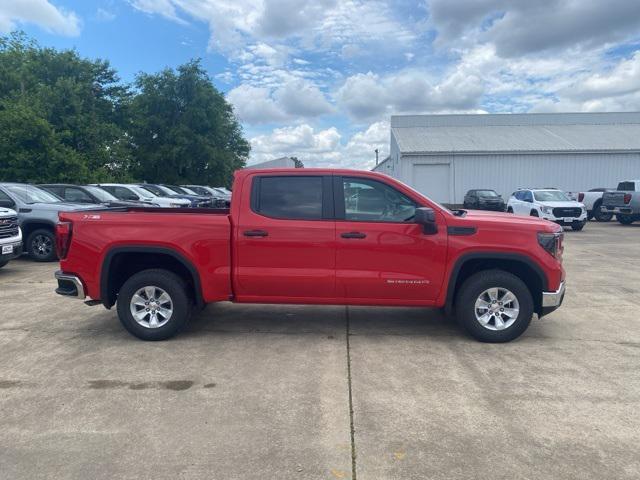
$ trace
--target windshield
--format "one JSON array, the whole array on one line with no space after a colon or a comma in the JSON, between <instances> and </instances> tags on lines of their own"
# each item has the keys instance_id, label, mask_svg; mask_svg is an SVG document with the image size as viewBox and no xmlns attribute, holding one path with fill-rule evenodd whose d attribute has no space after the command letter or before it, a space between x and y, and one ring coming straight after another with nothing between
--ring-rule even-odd
<instances>
[{"instance_id":1,"label":"windshield","mask_svg":"<svg viewBox=\"0 0 640 480\"><path fill-rule=\"evenodd\" d=\"M20 200L28 204L39 203L57 203L62 201L60 198L53 194L37 187L30 185L7 185L5 188L10 192L17 196Z\"/></svg>"},{"instance_id":2,"label":"windshield","mask_svg":"<svg viewBox=\"0 0 640 480\"><path fill-rule=\"evenodd\" d=\"M478 189L477 194L479 197L498 197L498 195L495 191L491 190L479 190Z\"/></svg>"},{"instance_id":3,"label":"windshield","mask_svg":"<svg viewBox=\"0 0 640 480\"><path fill-rule=\"evenodd\" d=\"M189 188L185 187L180 187L180 191L181 190L187 194L192 195L198 195L196 192Z\"/></svg>"},{"instance_id":4,"label":"windshield","mask_svg":"<svg viewBox=\"0 0 640 480\"><path fill-rule=\"evenodd\" d=\"M221 188L213 188L213 189L215 192L224 196L228 196L229 194Z\"/></svg>"},{"instance_id":5,"label":"windshield","mask_svg":"<svg viewBox=\"0 0 640 480\"><path fill-rule=\"evenodd\" d=\"M570 201L570 199L564 192L556 190L549 190L547 191L538 191L534 192L534 196L537 201Z\"/></svg>"},{"instance_id":6,"label":"windshield","mask_svg":"<svg viewBox=\"0 0 640 480\"><path fill-rule=\"evenodd\" d=\"M158 187L154 185L143 184L145 185L140 185L140 188L149 192L156 196L165 196L166 194L163 190Z\"/></svg>"},{"instance_id":7,"label":"windshield","mask_svg":"<svg viewBox=\"0 0 640 480\"><path fill-rule=\"evenodd\" d=\"M89 192L95 197L102 202L108 202L117 201L118 199L114 196L108 192L100 188L92 186L86 186L82 188L84 188Z\"/></svg>"},{"instance_id":8,"label":"windshield","mask_svg":"<svg viewBox=\"0 0 640 480\"><path fill-rule=\"evenodd\" d=\"M166 191L167 194L173 194L171 195L179 194L184 195L184 192L179 189L179 187L173 186L161 185L159 187Z\"/></svg>"}]
</instances>

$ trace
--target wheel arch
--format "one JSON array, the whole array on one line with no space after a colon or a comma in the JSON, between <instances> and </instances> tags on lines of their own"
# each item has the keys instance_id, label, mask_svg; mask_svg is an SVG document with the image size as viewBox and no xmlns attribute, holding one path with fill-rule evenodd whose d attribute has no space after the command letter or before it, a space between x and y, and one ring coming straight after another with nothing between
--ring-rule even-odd
<instances>
[{"instance_id":1,"label":"wheel arch","mask_svg":"<svg viewBox=\"0 0 640 480\"><path fill-rule=\"evenodd\" d=\"M46 229L50 231L55 234L55 223L47 220L37 220L27 220L23 222L20 226L23 236L23 241L25 245L30 234L39 229Z\"/></svg>"},{"instance_id":2,"label":"wheel arch","mask_svg":"<svg viewBox=\"0 0 640 480\"><path fill-rule=\"evenodd\" d=\"M523 281L529 290L534 301L534 311L539 314L542 312L542 292L548 290L548 280L542 268L526 255L514 253L492 252L477 252L463 255L457 259L452 269L447 286L445 309L448 313L452 313L456 296L463 282L472 275L480 271L496 269L506 271L515 275Z\"/></svg>"},{"instance_id":3,"label":"wheel arch","mask_svg":"<svg viewBox=\"0 0 640 480\"><path fill-rule=\"evenodd\" d=\"M131 245L133 246L120 246L111 248L105 256L101 266L100 281L100 297L103 304L106 308L111 308L116 302L117 294L125 281L134 274L147 269L158 268L164 269L177 274L186 281L193 296L194 303L199 307L204 306L201 281L199 272L190 260L177 250L165 247Z\"/></svg>"}]
</instances>

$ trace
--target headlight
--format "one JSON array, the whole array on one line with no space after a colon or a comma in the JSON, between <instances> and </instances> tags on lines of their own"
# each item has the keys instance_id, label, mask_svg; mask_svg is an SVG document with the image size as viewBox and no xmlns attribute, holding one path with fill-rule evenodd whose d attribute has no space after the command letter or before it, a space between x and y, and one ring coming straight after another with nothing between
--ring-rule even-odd
<instances>
[{"instance_id":1,"label":"headlight","mask_svg":"<svg viewBox=\"0 0 640 480\"><path fill-rule=\"evenodd\" d=\"M552 212L552 207L544 206L542 206L541 209L542 212L547 214L551 214Z\"/></svg>"},{"instance_id":2,"label":"headlight","mask_svg":"<svg viewBox=\"0 0 640 480\"><path fill-rule=\"evenodd\" d=\"M538 232L537 236L539 245L545 250L558 260L561 260L563 251L563 240L564 234L561 232L552 233L546 232Z\"/></svg>"}]
</instances>

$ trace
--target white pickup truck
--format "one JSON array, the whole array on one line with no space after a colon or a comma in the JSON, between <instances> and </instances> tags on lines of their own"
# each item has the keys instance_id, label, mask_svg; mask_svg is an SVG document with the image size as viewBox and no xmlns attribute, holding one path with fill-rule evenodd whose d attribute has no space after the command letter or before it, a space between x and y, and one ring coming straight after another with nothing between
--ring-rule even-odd
<instances>
[{"instance_id":1,"label":"white pickup truck","mask_svg":"<svg viewBox=\"0 0 640 480\"><path fill-rule=\"evenodd\" d=\"M21 255L22 251L22 236L18 221L16 211L4 208L0 208L0 268L4 267L9 261Z\"/></svg>"},{"instance_id":2,"label":"white pickup truck","mask_svg":"<svg viewBox=\"0 0 640 480\"><path fill-rule=\"evenodd\" d=\"M586 192L578 192L575 199L584 205L587 210L587 217L589 220L593 218L599 222L608 222L613 218L613 213L602 209L602 199L604 192L611 191L615 189L605 188L593 188Z\"/></svg>"}]
</instances>

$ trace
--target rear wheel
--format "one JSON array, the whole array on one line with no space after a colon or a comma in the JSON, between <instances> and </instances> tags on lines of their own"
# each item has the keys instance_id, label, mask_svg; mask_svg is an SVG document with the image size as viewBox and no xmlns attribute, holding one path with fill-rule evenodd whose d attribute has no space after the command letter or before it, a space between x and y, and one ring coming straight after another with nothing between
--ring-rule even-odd
<instances>
[{"instance_id":1,"label":"rear wheel","mask_svg":"<svg viewBox=\"0 0 640 480\"><path fill-rule=\"evenodd\" d=\"M593 217L596 221L601 222L609 222L613 217L613 213L611 212L603 212L601 209L601 202L597 202L594 204Z\"/></svg>"},{"instance_id":2,"label":"rear wheel","mask_svg":"<svg viewBox=\"0 0 640 480\"><path fill-rule=\"evenodd\" d=\"M55 248L55 237L52 231L45 229L36 229L28 236L26 244L27 251L31 258L39 262L49 262L57 259Z\"/></svg>"},{"instance_id":3,"label":"rear wheel","mask_svg":"<svg viewBox=\"0 0 640 480\"><path fill-rule=\"evenodd\" d=\"M539 217L539 212L538 214L537 210L531 210L530 215L531 216L535 217Z\"/></svg>"},{"instance_id":4,"label":"rear wheel","mask_svg":"<svg viewBox=\"0 0 640 480\"><path fill-rule=\"evenodd\" d=\"M514 212L512 207L508 207L507 209L507 213L509 213L513 214Z\"/></svg>"},{"instance_id":5,"label":"rear wheel","mask_svg":"<svg viewBox=\"0 0 640 480\"><path fill-rule=\"evenodd\" d=\"M624 225L629 225L633 223L634 221L634 215L616 214L616 215L618 222Z\"/></svg>"},{"instance_id":6,"label":"rear wheel","mask_svg":"<svg viewBox=\"0 0 640 480\"><path fill-rule=\"evenodd\" d=\"M476 273L467 279L463 284L457 296L455 308L458 322L466 329L469 334L479 341L501 343L516 339L526 330L530 323L533 313L533 300L530 292L522 280L509 272L498 270L488 270Z\"/></svg>"},{"instance_id":7,"label":"rear wheel","mask_svg":"<svg viewBox=\"0 0 640 480\"><path fill-rule=\"evenodd\" d=\"M177 275L169 271L157 269L141 271L134 275L126 281L120 290L117 301L117 309L119 318L124 327L132 334L138 338L150 341L164 340L173 337L186 326L191 315L192 306L189 297L186 283Z\"/></svg>"}]
</instances>

